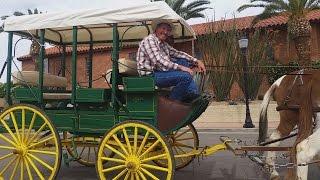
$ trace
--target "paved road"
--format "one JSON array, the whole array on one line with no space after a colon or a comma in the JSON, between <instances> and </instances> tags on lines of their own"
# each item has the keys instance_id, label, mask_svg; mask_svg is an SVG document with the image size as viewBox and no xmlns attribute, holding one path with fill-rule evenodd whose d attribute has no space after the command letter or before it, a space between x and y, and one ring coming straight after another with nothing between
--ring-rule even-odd
<instances>
[{"instance_id":1,"label":"paved road","mask_svg":"<svg viewBox=\"0 0 320 180\"><path fill-rule=\"evenodd\" d=\"M222 152L219 152L212 156L202 159L196 160L188 166L182 170L176 171L175 176L175 180L193 180L197 179L208 180L212 179L217 180L261 180L268 179L268 175L260 170L259 166L252 162L247 158L235 157L231 152L226 151ZM62 167L59 174L58 179L67 180L78 180L82 179L91 180L97 179L95 168L89 168L81 166L74 162L71 165L71 167ZM199 133L201 147L202 146L219 143L219 135L227 135L231 137L240 139L245 140L249 143L252 143L257 136L257 134L253 132L248 133L226 132L208 132L204 133ZM319 179L320 175L319 170L317 166L311 166L309 172L309 179L313 180L315 179ZM281 176L285 173L285 169L280 169Z\"/></svg>"},{"instance_id":2,"label":"paved road","mask_svg":"<svg viewBox=\"0 0 320 180\"><path fill-rule=\"evenodd\" d=\"M212 156L201 159L195 159L195 161L185 168L175 172L175 180L193 180L197 179L208 180L212 179L219 180L259 180L268 179L268 175L260 170L259 166L252 162L247 158L235 157L232 153L228 151L219 152ZM95 168L90 168L80 165L76 162L72 162L68 168L62 163L57 179L66 180L93 180L97 179L96 171ZM245 133L241 132L199 132L200 141L200 145L202 146L220 143L219 138L220 135L227 135L233 138L237 138L239 139L246 140L249 144L254 142L258 133L250 131ZM309 174L309 179L313 180L316 179L320 179L320 172L318 166L314 165L310 167ZM285 169L280 169L281 176L285 174ZM286 142L286 144L290 144L292 142ZM4 166L0 164L0 168ZM286 163L284 162L278 162L281 163Z\"/></svg>"}]
</instances>

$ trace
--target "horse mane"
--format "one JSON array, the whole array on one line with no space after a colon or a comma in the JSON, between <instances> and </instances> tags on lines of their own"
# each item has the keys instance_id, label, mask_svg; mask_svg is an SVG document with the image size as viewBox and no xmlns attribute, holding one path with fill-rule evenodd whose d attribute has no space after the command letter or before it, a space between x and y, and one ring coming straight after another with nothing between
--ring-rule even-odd
<instances>
[{"instance_id":1,"label":"horse mane","mask_svg":"<svg viewBox=\"0 0 320 180\"><path fill-rule=\"evenodd\" d=\"M313 81L312 74L310 78L311 79L305 80L306 86L305 84L306 89L303 89L301 93L300 107L299 114L298 129L298 133L295 145L299 144L299 143L311 135L313 131L313 120L312 122L313 114L313 108L311 94L312 96L312 85Z\"/></svg>"}]
</instances>

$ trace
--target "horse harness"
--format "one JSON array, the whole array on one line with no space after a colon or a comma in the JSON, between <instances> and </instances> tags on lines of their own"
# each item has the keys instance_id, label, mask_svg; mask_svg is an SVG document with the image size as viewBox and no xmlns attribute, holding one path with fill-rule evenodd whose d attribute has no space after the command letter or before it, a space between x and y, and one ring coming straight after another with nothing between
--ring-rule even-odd
<instances>
[{"instance_id":1,"label":"horse harness","mask_svg":"<svg viewBox=\"0 0 320 180\"><path fill-rule=\"evenodd\" d=\"M276 110L278 111L287 110L295 111L299 111L300 107L300 105L298 104L290 105L289 103L291 99L292 92L296 83L301 83L297 85L301 86L305 84L304 83L302 76L306 74L304 74L304 69L301 69L296 75L290 87L287 95L284 101L281 105L277 106ZM320 112L320 107L314 107L312 108L314 113L319 112ZM315 114L314 115L315 117Z\"/></svg>"}]
</instances>

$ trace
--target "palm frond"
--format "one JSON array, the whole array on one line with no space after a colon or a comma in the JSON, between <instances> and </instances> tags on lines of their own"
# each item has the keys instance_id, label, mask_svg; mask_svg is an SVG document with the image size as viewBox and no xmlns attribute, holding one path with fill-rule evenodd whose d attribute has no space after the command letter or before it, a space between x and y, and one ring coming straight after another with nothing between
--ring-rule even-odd
<instances>
[{"instance_id":1,"label":"palm frond","mask_svg":"<svg viewBox=\"0 0 320 180\"><path fill-rule=\"evenodd\" d=\"M196 8L204 5L209 5L211 2L207 0L198 0L194 1L186 5L187 8L190 9Z\"/></svg>"},{"instance_id":2,"label":"palm frond","mask_svg":"<svg viewBox=\"0 0 320 180\"><path fill-rule=\"evenodd\" d=\"M207 9L206 7L199 7L201 8L194 9L189 11L186 16L185 19L188 20L186 19L196 18L200 16L203 18L205 17L204 14L200 13L201 12Z\"/></svg>"},{"instance_id":3,"label":"palm frond","mask_svg":"<svg viewBox=\"0 0 320 180\"><path fill-rule=\"evenodd\" d=\"M1 20L4 20L10 16L6 15L5 16L1 16Z\"/></svg>"},{"instance_id":4,"label":"palm frond","mask_svg":"<svg viewBox=\"0 0 320 180\"><path fill-rule=\"evenodd\" d=\"M301 0L289 0L289 4L290 10L291 12L295 12L298 13L299 9L299 1Z\"/></svg>"},{"instance_id":5,"label":"palm frond","mask_svg":"<svg viewBox=\"0 0 320 180\"><path fill-rule=\"evenodd\" d=\"M289 4L286 2L282 0L274 0L274 2L272 4L276 5L280 7L284 10L289 11L290 9Z\"/></svg>"},{"instance_id":6,"label":"palm frond","mask_svg":"<svg viewBox=\"0 0 320 180\"><path fill-rule=\"evenodd\" d=\"M254 25L258 23L259 21L267 19L279 14L279 12L275 12L275 11L269 9L265 9L262 13L256 16L255 17L253 20L252 25Z\"/></svg>"},{"instance_id":7,"label":"palm frond","mask_svg":"<svg viewBox=\"0 0 320 180\"><path fill-rule=\"evenodd\" d=\"M26 15L24 13L17 11L16 11L12 14L15 16L19 16Z\"/></svg>"},{"instance_id":8,"label":"palm frond","mask_svg":"<svg viewBox=\"0 0 320 180\"><path fill-rule=\"evenodd\" d=\"M270 3L274 1L275 0L250 0L250 3L257 2L262 3L262 2L266 3Z\"/></svg>"},{"instance_id":9,"label":"palm frond","mask_svg":"<svg viewBox=\"0 0 320 180\"><path fill-rule=\"evenodd\" d=\"M315 5L311 5L308 9L310 10L308 11L319 10L320 9L320 5L318 4L313 4Z\"/></svg>"},{"instance_id":10,"label":"palm frond","mask_svg":"<svg viewBox=\"0 0 320 180\"><path fill-rule=\"evenodd\" d=\"M258 7L262 8L266 7L266 4L245 4L241 6L236 10L239 12L243 11L244 10L249 8Z\"/></svg>"},{"instance_id":11,"label":"palm frond","mask_svg":"<svg viewBox=\"0 0 320 180\"><path fill-rule=\"evenodd\" d=\"M31 9L27 9L28 14L30 15L34 14L33 13Z\"/></svg>"},{"instance_id":12,"label":"palm frond","mask_svg":"<svg viewBox=\"0 0 320 180\"><path fill-rule=\"evenodd\" d=\"M185 2L185 0L176 0L173 4L171 8L179 14L178 12L180 8L181 10L181 8Z\"/></svg>"},{"instance_id":13,"label":"palm frond","mask_svg":"<svg viewBox=\"0 0 320 180\"><path fill-rule=\"evenodd\" d=\"M196 13L192 14L188 14L184 19L186 20L194 18L205 18L205 15L201 13Z\"/></svg>"},{"instance_id":14,"label":"palm frond","mask_svg":"<svg viewBox=\"0 0 320 180\"><path fill-rule=\"evenodd\" d=\"M306 3L305 8L309 8L315 5L317 5L315 6L319 5L320 1L318 0L309 0L307 4Z\"/></svg>"}]
</instances>

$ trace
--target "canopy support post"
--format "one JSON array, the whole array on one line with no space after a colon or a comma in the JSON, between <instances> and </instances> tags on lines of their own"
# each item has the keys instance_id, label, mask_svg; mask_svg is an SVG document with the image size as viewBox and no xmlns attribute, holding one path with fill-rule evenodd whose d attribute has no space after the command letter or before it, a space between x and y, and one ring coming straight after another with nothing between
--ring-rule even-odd
<instances>
[{"instance_id":1,"label":"canopy support post","mask_svg":"<svg viewBox=\"0 0 320 180\"><path fill-rule=\"evenodd\" d=\"M80 27L84 29L89 33L90 42L89 43L89 56L86 63L87 72L88 74L87 73L88 79L88 84L89 88L92 88L93 78L92 68L93 52L93 35L90 29L83 26Z\"/></svg>"},{"instance_id":2,"label":"canopy support post","mask_svg":"<svg viewBox=\"0 0 320 180\"><path fill-rule=\"evenodd\" d=\"M39 75L38 86L39 90L38 99L38 103L39 103L42 108L43 106L43 87L44 65L45 48L44 45L45 41L44 38L45 34L45 30L43 29L41 29L40 32L40 50L38 59Z\"/></svg>"},{"instance_id":3,"label":"canopy support post","mask_svg":"<svg viewBox=\"0 0 320 180\"><path fill-rule=\"evenodd\" d=\"M113 24L113 36L112 55L112 98L112 103L114 111L115 119L118 120L118 114L119 106L117 100L118 83L119 73L118 61L119 57L119 36L117 26L117 24Z\"/></svg>"},{"instance_id":4,"label":"canopy support post","mask_svg":"<svg viewBox=\"0 0 320 180\"><path fill-rule=\"evenodd\" d=\"M89 74L88 72L89 80L89 88L92 88L92 82L93 84L92 80L93 82L92 73L93 75L92 71L92 67L93 51L93 44L92 39L90 45L89 49L89 53L88 64L88 70Z\"/></svg>"},{"instance_id":5,"label":"canopy support post","mask_svg":"<svg viewBox=\"0 0 320 180\"><path fill-rule=\"evenodd\" d=\"M7 76L6 93L6 100L9 105L12 105L11 94L11 75L12 59L13 59L12 54L12 50L13 36L13 32L9 32L8 39L8 43L7 66Z\"/></svg>"},{"instance_id":6,"label":"canopy support post","mask_svg":"<svg viewBox=\"0 0 320 180\"><path fill-rule=\"evenodd\" d=\"M72 52L72 98L71 100L72 104L75 104L76 94L77 78L77 33L78 29L77 26L73 26L73 35Z\"/></svg>"},{"instance_id":7,"label":"canopy support post","mask_svg":"<svg viewBox=\"0 0 320 180\"><path fill-rule=\"evenodd\" d=\"M66 61L66 45L63 45L62 48L62 56L61 69L61 73L62 77L65 77Z\"/></svg>"}]
</instances>

